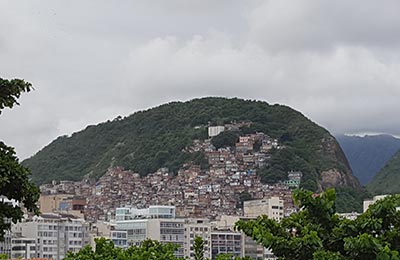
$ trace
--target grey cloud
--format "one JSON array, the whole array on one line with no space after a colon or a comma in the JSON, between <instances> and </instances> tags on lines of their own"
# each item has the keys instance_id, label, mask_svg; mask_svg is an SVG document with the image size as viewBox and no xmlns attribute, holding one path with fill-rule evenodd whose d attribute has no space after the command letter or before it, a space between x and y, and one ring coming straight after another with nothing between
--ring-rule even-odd
<instances>
[{"instance_id":1,"label":"grey cloud","mask_svg":"<svg viewBox=\"0 0 400 260\"><path fill-rule=\"evenodd\" d=\"M400 41L400 35L396 32L400 31L400 17L398 13L400 2L394 0L376 1L372 0L360 1L348 1L344 0L332 1L327 0L317 1L313 0L295 1L284 0L280 1L265 1L249 15L250 30L249 37L255 41L259 42L268 50L272 52L281 51L295 51L304 50L313 51L330 50L345 45L362 46L384 48L397 48Z\"/></svg>"},{"instance_id":2,"label":"grey cloud","mask_svg":"<svg viewBox=\"0 0 400 260\"><path fill-rule=\"evenodd\" d=\"M400 123L396 121L396 113L400 108L395 99L400 96L400 56L397 51L399 19L395 13L399 6L398 1L292 1L280 0L258 1L210 1L159 0L155 1L40 1L0 1L0 71L3 78L22 77L34 84L37 90L22 97L20 107L5 112L1 117L0 135L8 144L16 146L18 154L23 158L30 156L59 135L70 134L92 124L122 116L166 102L213 95L266 100L271 103L283 103L302 111L305 115L334 132L360 133L365 132L385 132L400 135Z\"/></svg>"}]
</instances>

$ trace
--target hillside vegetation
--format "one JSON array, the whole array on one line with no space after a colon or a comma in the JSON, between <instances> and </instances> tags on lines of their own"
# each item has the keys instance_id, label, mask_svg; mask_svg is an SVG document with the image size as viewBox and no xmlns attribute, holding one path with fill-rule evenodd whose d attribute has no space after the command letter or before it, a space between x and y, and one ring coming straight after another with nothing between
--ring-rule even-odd
<instances>
[{"instance_id":1,"label":"hillside vegetation","mask_svg":"<svg viewBox=\"0 0 400 260\"><path fill-rule=\"evenodd\" d=\"M376 194L396 194L400 193L400 149L388 162L378 173L367 186L367 188L371 193Z\"/></svg>"},{"instance_id":2,"label":"hillside vegetation","mask_svg":"<svg viewBox=\"0 0 400 260\"><path fill-rule=\"evenodd\" d=\"M89 126L85 129L70 136L59 137L32 157L22 163L31 169L33 180L37 183L47 183L53 180L80 180L85 177L95 179L103 175L110 166L120 166L138 173L143 176L153 172L162 167L166 167L175 174L185 162L193 161L206 167L203 153L188 153L183 150L192 144L193 139L207 139L207 125L221 125L233 122L251 122L250 126L240 128L242 134L262 132L278 140L286 148L272 152L270 164L258 172L264 181L273 176L284 174L291 170L303 171L303 187L313 190L320 190L328 186L338 186L359 188L359 184L352 174L344 154L334 138L325 130L306 118L300 113L286 106L269 104L265 102L236 99L216 98L204 98L183 102L174 102L144 111L137 112L125 118L120 117L95 126ZM330 175L325 173L333 169L335 174ZM223 137L228 141L232 139L232 135Z\"/></svg>"}]
</instances>

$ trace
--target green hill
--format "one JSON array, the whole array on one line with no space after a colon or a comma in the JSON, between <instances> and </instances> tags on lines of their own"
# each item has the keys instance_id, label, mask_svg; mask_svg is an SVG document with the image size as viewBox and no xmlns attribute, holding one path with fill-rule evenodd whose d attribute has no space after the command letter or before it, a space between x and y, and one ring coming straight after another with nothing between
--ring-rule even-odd
<instances>
[{"instance_id":1,"label":"green hill","mask_svg":"<svg viewBox=\"0 0 400 260\"><path fill-rule=\"evenodd\" d=\"M387 163L377 174L367 186L367 188L371 193L376 194L396 194L400 193L400 149Z\"/></svg>"},{"instance_id":2,"label":"green hill","mask_svg":"<svg viewBox=\"0 0 400 260\"><path fill-rule=\"evenodd\" d=\"M39 184L57 180L80 180L84 178L96 179L104 174L109 167L118 166L137 172L143 176L165 166L171 171L176 173L185 162L193 161L200 164L205 161L201 153L188 153L183 150L192 144L193 140L207 138L207 126L224 124L232 122L250 122L250 126L239 128L240 133L249 133L262 132L278 140L286 148L272 152L270 164L259 171L263 180L293 170L303 171L302 185L308 189L321 190L327 187L360 188L359 183L353 175L343 152L333 136L326 130L320 127L296 111L286 106L278 105L270 105L266 102L223 98L204 98L183 102L174 102L144 111L137 112L124 118L119 117L95 126L89 126L85 129L70 136L59 137L32 157L22 163L31 169L33 181Z\"/></svg>"}]
</instances>

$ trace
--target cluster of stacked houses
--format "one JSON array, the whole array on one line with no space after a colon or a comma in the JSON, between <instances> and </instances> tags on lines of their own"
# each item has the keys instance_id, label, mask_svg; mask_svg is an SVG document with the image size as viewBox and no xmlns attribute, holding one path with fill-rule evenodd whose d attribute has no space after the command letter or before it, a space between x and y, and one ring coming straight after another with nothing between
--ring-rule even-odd
<instances>
[{"instance_id":1,"label":"cluster of stacked houses","mask_svg":"<svg viewBox=\"0 0 400 260\"><path fill-rule=\"evenodd\" d=\"M206 241L205 256L214 259L219 253L229 253L239 256L249 256L255 259L272 259L273 255L244 235L233 230L233 224L241 218L254 218L261 214L265 214L272 218L279 220L296 210L293 204L291 188L299 186L302 174L294 171L288 174L289 178L286 182L274 185L262 184L256 173L258 169L266 166L270 157L269 152L273 149L284 149L276 140L263 133L257 133L240 136L234 147L225 147L217 149L212 145L212 138L226 130L236 130L250 123L242 123L222 126L209 127L209 140L194 140L192 146L185 148L186 152L202 152L207 160L209 166L206 170L190 162L183 166L176 175L163 168L144 177L138 174L118 167L112 168L95 183L84 181L77 182L67 181L42 185L40 203L42 215L38 217L29 217L20 223L13 225L12 232L7 235L8 242L0 246L10 257L36 257L62 259L69 250L75 252L92 241L94 237L103 236L112 239L117 246L125 247L140 244L146 237L164 242L172 242L181 246L176 255L191 257L194 237L201 236Z\"/></svg>"}]
</instances>

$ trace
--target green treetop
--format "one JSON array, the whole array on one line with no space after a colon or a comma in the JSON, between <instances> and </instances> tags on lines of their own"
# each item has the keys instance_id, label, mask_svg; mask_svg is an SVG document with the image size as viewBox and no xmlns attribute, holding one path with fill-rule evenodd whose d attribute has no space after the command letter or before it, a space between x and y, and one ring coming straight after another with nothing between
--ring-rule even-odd
<instances>
[{"instance_id":1,"label":"green treetop","mask_svg":"<svg viewBox=\"0 0 400 260\"><path fill-rule=\"evenodd\" d=\"M255 220L246 221L242 220L236 223L236 227L265 247L270 248L279 259L292 260L327 259L334 260L339 259L346 260L399 259L400 239L400 212L396 209L400 204L400 195L391 196L373 205L363 214L354 220L345 219L338 216L335 209L335 199L336 195L334 189L329 189L324 193L316 195L309 191L297 190L294 194L295 201L303 209L278 222L263 215Z\"/></svg>"},{"instance_id":2,"label":"green treetop","mask_svg":"<svg viewBox=\"0 0 400 260\"><path fill-rule=\"evenodd\" d=\"M36 203L39 197L39 190L35 185L30 182L29 177L30 175L28 169L20 165L19 161L15 154L14 148L7 146L4 142L0 141L0 197L16 201L23 205L29 212L39 213ZM22 92L27 92L31 90L31 84L19 79L7 80L0 78L0 115L4 108L11 108L15 105L18 105L17 99ZM6 202L0 201L0 240L4 238L4 234L5 230L9 229L11 225L10 220L15 223L23 218L23 212L21 206L13 206Z\"/></svg>"},{"instance_id":3,"label":"green treetop","mask_svg":"<svg viewBox=\"0 0 400 260\"><path fill-rule=\"evenodd\" d=\"M104 238L98 238L100 239L95 239L96 247L94 251L89 245L80 250L79 252L75 253L70 252L64 260L161 260L159 259L168 260L178 260L183 258L178 258L174 256L174 252L177 248L177 246L173 244L164 244L157 241L151 240L146 240L142 242L141 246L132 246L125 250L120 248L115 247L113 242Z\"/></svg>"}]
</instances>

